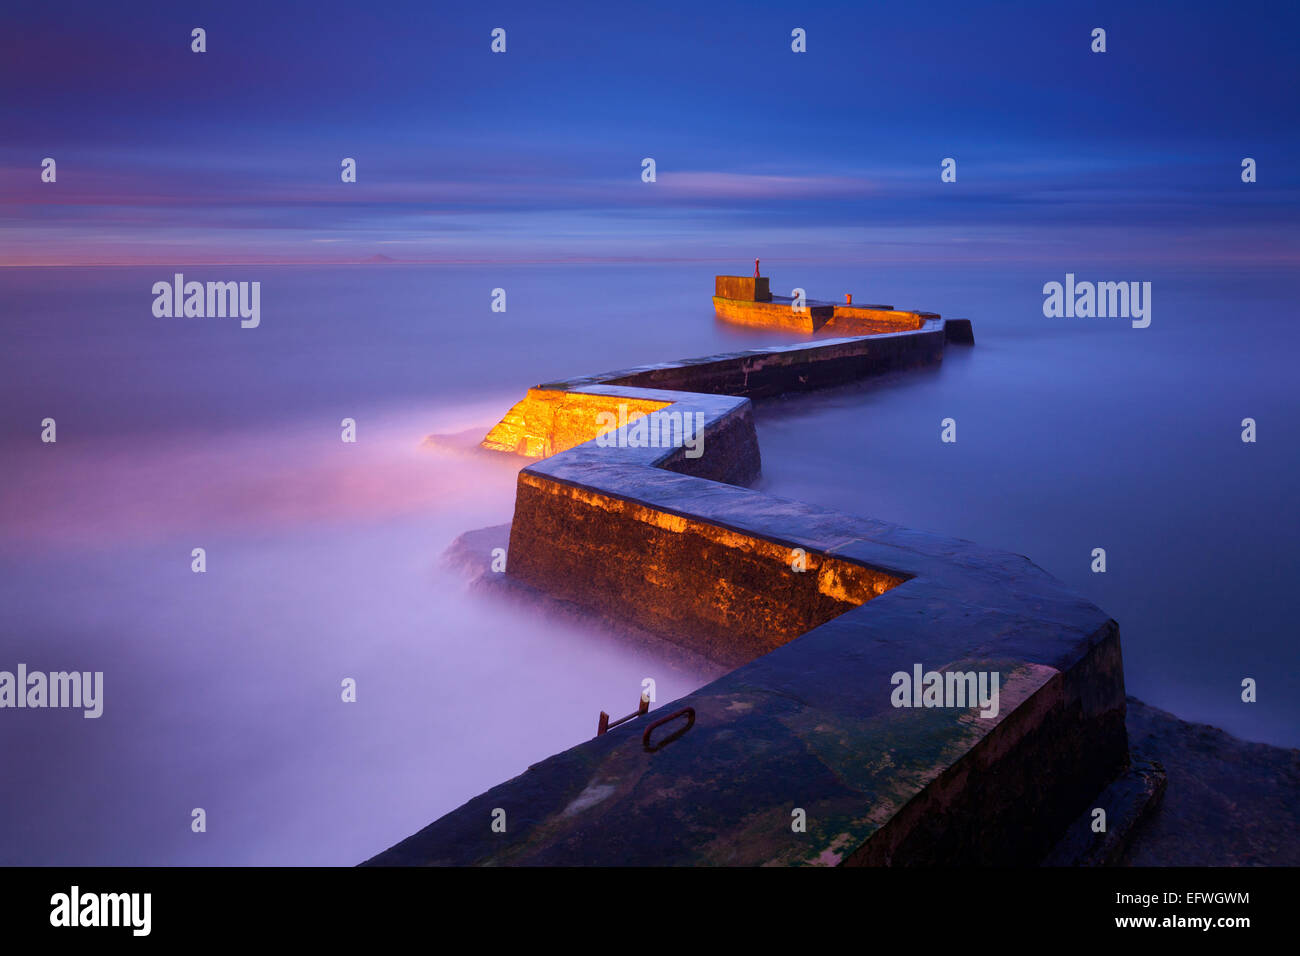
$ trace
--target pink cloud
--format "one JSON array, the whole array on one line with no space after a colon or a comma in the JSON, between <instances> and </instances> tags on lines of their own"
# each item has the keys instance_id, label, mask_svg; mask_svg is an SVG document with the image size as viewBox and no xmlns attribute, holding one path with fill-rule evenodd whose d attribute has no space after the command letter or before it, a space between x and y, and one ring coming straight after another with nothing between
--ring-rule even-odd
<instances>
[{"instance_id":1,"label":"pink cloud","mask_svg":"<svg viewBox=\"0 0 1300 956\"><path fill-rule=\"evenodd\" d=\"M851 198L872 195L878 191L876 184L866 179L840 176L784 176L746 173L697 171L677 171L665 170L657 176L657 185L670 195L688 197L730 199L746 198L763 199L831 197Z\"/></svg>"}]
</instances>

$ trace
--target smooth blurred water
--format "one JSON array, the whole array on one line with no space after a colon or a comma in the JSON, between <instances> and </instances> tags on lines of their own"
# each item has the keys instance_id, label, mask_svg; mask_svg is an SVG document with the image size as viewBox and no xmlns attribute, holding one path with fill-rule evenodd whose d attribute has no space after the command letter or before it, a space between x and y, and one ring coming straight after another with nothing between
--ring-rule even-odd
<instances>
[{"instance_id":1,"label":"smooth blurred water","mask_svg":"<svg viewBox=\"0 0 1300 956\"><path fill-rule=\"evenodd\" d=\"M77 711L0 710L0 863L356 863L539 759L591 736L597 711L631 711L643 677L654 676L661 704L707 680L597 633L541 620L533 611L471 594L437 559L457 533L510 520L518 459L421 448L426 433L485 432L531 383L796 339L716 324L709 301L713 274L734 266L695 264L542 266L186 267L187 280L262 280L262 327L242 330L235 319L154 319L150 286L174 269L0 269L6 348L0 358L0 669L105 671L105 716L88 721ZM973 318L977 347L949 349L942 367L757 407L767 491L1021 552L1079 590L1120 621L1129 691L1186 717L1210 721L1250 739L1300 744L1300 667L1291 641L1296 610L1294 325L1288 275L1131 270L1079 278L1154 280L1152 325L1042 318L1040 286L1067 271L842 267L765 263L777 292L800 285L819 298L842 295ZM1259 704L1239 703L1240 679L1259 680ZM1239 421L1257 418L1260 442L1241 444ZM1092 547L1107 548L1108 573L1088 572ZM941 418L957 419L958 443L939 443ZM191 548L207 548L207 573L190 572ZM44 417L57 419L58 444L39 442ZM340 702L342 678L358 680L358 703ZM208 833L190 833L192 808L208 811ZM339 441L342 418L357 420L358 443ZM508 312L489 311L494 287L507 288Z\"/></svg>"}]
</instances>

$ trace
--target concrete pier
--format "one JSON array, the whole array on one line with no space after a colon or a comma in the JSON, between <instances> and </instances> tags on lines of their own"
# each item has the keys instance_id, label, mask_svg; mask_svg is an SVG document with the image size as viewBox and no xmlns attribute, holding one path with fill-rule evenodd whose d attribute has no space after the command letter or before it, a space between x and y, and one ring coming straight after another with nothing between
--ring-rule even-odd
<instances>
[{"instance_id":1,"label":"concrete pier","mask_svg":"<svg viewBox=\"0 0 1300 956\"><path fill-rule=\"evenodd\" d=\"M762 470L749 398L830 385L893 369L940 361L946 344L971 339L969 322L950 328L935 314L915 313L918 328L639 368L535 387L484 440L485 447L544 458L520 471L507 569L509 578L601 617L630 619L666 640L735 668L698 691L532 766L369 861L381 865L555 864L578 865L930 865L1039 863L1128 764L1119 628L1107 615L1020 556L758 493L746 487ZM665 408L704 416L703 455L689 459L682 449L600 443L597 414L622 403L647 416ZM928 672L997 674L1001 695L996 716L981 716L978 706L898 706L894 676L919 666ZM686 708L696 716L691 730L661 749L647 751L641 736L650 721ZM497 810L505 811L505 833L491 826Z\"/></svg>"},{"instance_id":2,"label":"concrete pier","mask_svg":"<svg viewBox=\"0 0 1300 956\"><path fill-rule=\"evenodd\" d=\"M812 333L823 332L847 336L875 335L921 329L928 320L940 318L933 313L893 309L892 305L837 303L805 298L802 305L796 305L794 297L771 295L768 277L716 276L713 302L716 316L722 321L746 326Z\"/></svg>"}]
</instances>

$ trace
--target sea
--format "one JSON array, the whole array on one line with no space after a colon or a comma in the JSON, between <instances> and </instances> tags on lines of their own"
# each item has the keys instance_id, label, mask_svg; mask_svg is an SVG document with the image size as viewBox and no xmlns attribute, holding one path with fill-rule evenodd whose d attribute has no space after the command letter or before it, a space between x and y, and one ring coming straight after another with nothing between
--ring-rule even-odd
<instances>
[{"instance_id":1,"label":"sea","mask_svg":"<svg viewBox=\"0 0 1300 956\"><path fill-rule=\"evenodd\" d=\"M716 676L469 585L442 557L458 534L510 521L520 458L477 450L475 443L532 384L631 366L804 340L800 336L724 326L712 314L713 275L738 270L732 262L658 262L0 268L0 670L103 672L102 716L71 709L0 709L0 865L353 865L536 762L595 735L598 712L631 713L648 678L660 707ZM1120 622L1127 692L1188 720L1211 723L1247 740L1300 747L1297 347L1293 273L1262 267L1136 263L1089 272L1051 264L822 262L764 261L774 292L878 303L972 319L976 345L949 347L941 364L823 392L755 403L765 492L1024 554ZM1151 281L1151 326L1139 330L1122 318L1046 318L1042 286L1070 272L1080 281ZM179 271L187 281L260 281L260 325L242 329L238 318L155 317L151 288ZM954 421L956 442L941 441L943 420ZM1254 420L1255 442L1243 442L1243 419Z\"/></svg>"}]
</instances>

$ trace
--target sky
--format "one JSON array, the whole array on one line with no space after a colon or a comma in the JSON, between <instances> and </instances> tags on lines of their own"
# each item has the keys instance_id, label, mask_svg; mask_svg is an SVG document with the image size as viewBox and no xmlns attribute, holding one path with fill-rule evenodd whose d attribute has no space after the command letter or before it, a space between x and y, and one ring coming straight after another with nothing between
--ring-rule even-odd
<instances>
[{"instance_id":1,"label":"sky","mask_svg":"<svg viewBox=\"0 0 1300 956\"><path fill-rule=\"evenodd\" d=\"M0 265L357 262L376 255L411 261L552 261L618 259L875 258L885 261L1030 261L1060 257L1290 265L1298 259L1300 96L1294 74L1300 5L1204 3L718 3L462 4L319 2L309 4L245 3L7 4L0 39ZM1257 160L1258 183L1241 183L1242 158ZM342 158L357 160L357 183L340 181ZM40 182L43 158L57 160L57 182ZM940 182L940 162L957 160L957 182ZM192 28L206 29L207 52L191 52ZM791 30L806 30L807 53L791 52ZM1090 51L1095 27L1106 29L1107 52ZM491 31L506 30L506 53L491 52ZM656 182L641 181L645 157L656 160Z\"/></svg>"}]
</instances>

